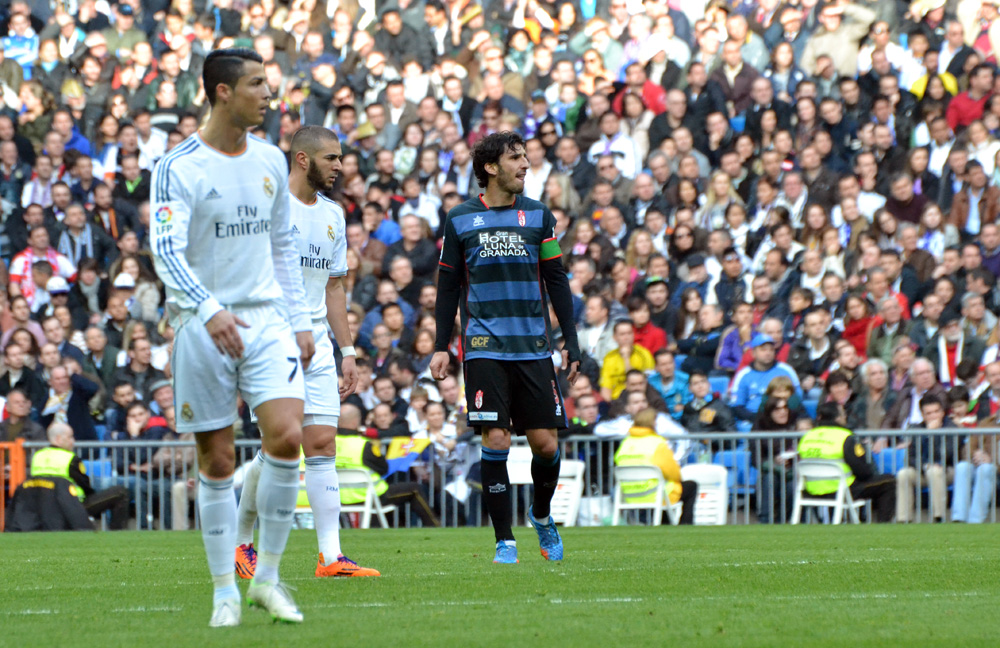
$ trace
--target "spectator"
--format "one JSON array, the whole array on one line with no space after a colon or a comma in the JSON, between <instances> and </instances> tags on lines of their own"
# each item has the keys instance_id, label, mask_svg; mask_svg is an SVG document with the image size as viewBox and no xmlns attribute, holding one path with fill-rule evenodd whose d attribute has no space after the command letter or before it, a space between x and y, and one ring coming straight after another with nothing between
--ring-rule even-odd
<instances>
[{"instance_id":1,"label":"spectator","mask_svg":"<svg viewBox=\"0 0 1000 648\"><path fill-rule=\"evenodd\" d=\"M985 346L981 340L966 333L963 329L958 313L947 309L941 316L939 321L940 327L937 333L930 340L923 354L935 369L937 377L942 385L949 386L956 384L956 368L963 360L971 360L978 364L985 351Z\"/></svg>"},{"instance_id":2,"label":"spectator","mask_svg":"<svg viewBox=\"0 0 1000 648\"><path fill-rule=\"evenodd\" d=\"M81 375L79 365L73 361L66 361L65 366L57 365L51 370L49 396L41 412L41 423L47 427L54 421L67 423L73 428L78 438L85 441L97 441L98 437L94 423L90 415L89 401L100 389L99 385Z\"/></svg>"},{"instance_id":3,"label":"spectator","mask_svg":"<svg viewBox=\"0 0 1000 648\"><path fill-rule=\"evenodd\" d=\"M851 429L879 430L887 412L891 409L898 396L896 392L889 387L888 380L888 368L885 362L877 358L873 358L865 363L861 368L861 376L864 383L864 389L857 394L848 412L848 424Z\"/></svg>"},{"instance_id":4,"label":"spectator","mask_svg":"<svg viewBox=\"0 0 1000 648\"><path fill-rule=\"evenodd\" d=\"M677 341L677 350L688 355L681 366L681 370L690 375L694 371L709 372L717 369L716 360L722 340L723 319L724 315L720 307L716 305L704 305L698 311L698 329L690 336Z\"/></svg>"},{"instance_id":5,"label":"spectator","mask_svg":"<svg viewBox=\"0 0 1000 648\"><path fill-rule=\"evenodd\" d=\"M654 360L652 354L646 349L635 343L634 327L631 321L625 320L615 323L613 327L613 339L617 349L609 351L602 359L600 384L602 397L609 402L618 397L625 388L626 374L634 368L640 371L652 370L654 366Z\"/></svg>"},{"instance_id":6,"label":"spectator","mask_svg":"<svg viewBox=\"0 0 1000 648\"><path fill-rule=\"evenodd\" d=\"M754 359L751 364L736 374L732 382L730 405L733 409L737 419L750 422L754 421L760 407L765 390L772 379L779 376L785 376L791 379L797 396L802 397L802 391L795 371L786 364L775 361L775 344L774 339L762 333L757 333L750 343Z\"/></svg>"},{"instance_id":7,"label":"spectator","mask_svg":"<svg viewBox=\"0 0 1000 648\"><path fill-rule=\"evenodd\" d=\"M33 409L36 416L44 406L48 393L48 389L46 385L31 368L25 366L25 350L13 340L4 347L4 363L5 369L0 376L0 395L8 399L7 408L11 409L10 394L15 390L28 399L29 403L29 415Z\"/></svg>"},{"instance_id":8,"label":"spectator","mask_svg":"<svg viewBox=\"0 0 1000 648\"><path fill-rule=\"evenodd\" d=\"M948 439L924 435L912 437L908 455L910 464L897 473L898 488L896 518L898 522L911 522L913 518L913 496L916 483L927 484L930 489L930 514L934 522L944 522L947 510L947 483L951 480L948 474L954 470L945 470L953 467L952 444L947 443ZM932 430L956 427L948 416L946 405L947 397L931 394L927 394L920 399L919 406L922 419L913 429Z\"/></svg>"}]
</instances>

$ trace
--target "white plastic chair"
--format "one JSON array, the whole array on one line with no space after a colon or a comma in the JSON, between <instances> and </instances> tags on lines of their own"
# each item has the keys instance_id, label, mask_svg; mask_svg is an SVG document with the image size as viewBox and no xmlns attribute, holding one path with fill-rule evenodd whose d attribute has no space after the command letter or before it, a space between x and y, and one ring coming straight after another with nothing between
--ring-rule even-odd
<instances>
[{"instance_id":1,"label":"white plastic chair","mask_svg":"<svg viewBox=\"0 0 1000 648\"><path fill-rule=\"evenodd\" d=\"M682 503L671 504L664 494L665 482L661 469L655 466L632 465L630 466L616 466L614 470L615 481L614 504L612 519L612 526L618 526L622 510L651 510L651 525L660 525L662 520L661 512L665 510L672 525L678 525L682 509ZM623 484L634 482L647 483L652 480L656 480L654 500L650 502L628 502L624 495Z\"/></svg>"},{"instance_id":2,"label":"white plastic chair","mask_svg":"<svg viewBox=\"0 0 1000 648\"><path fill-rule=\"evenodd\" d=\"M799 524L803 506L809 506L833 508L832 524L839 524L842 520L844 511L847 510L850 521L856 525L860 522L857 510L866 505L867 500L853 500L845 474L839 462L828 460L801 460L796 467L796 480L791 525ZM814 497L805 492L807 482L837 480L838 487L834 497Z\"/></svg>"},{"instance_id":3,"label":"white plastic chair","mask_svg":"<svg viewBox=\"0 0 1000 648\"><path fill-rule=\"evenodd\" d=\"M557 524L568 526L576 526L584 485L585 465L583 461L563 459L561 463L559 480L551 504L550 514ZM509 479L512 486L529 486L533 484L531 473L532 453L529 445L512 445L509 452L507 466Z\"/></svg>"},{"instance_id":4,"label":"white plastic chair","mask_svg":"<svg viewBox=\"0 0 1000 648\"><path fill-rule=\"evenodd\" d=\"M382 505L375 488L375 483L368 471L361 469L352 469L341 468L337 470L339 481L340 489L366 489L366 496L364 502L353 504L342 504L342 513L349 513L356 512L361 514L360 528L369 530L372 513L376 515L382 528L389 528L385 514L395 512L398 508L394 505Z\"/></svg>"},{"instance_id":5,"label":"white plastic chair","mask_svg":"<svg viewBox=\"0 0 1000 648\"><path fill-rule=\"evenodd\" d=\"M698 493L694 510L694 525L726 525L729 500L728 479L728 471L724 466L713 464L689 464L681 467L682 480L689 480L698 483Z\"/></svg>"},{"instance_id":6,"label":"white plastic chair","mask_svg":"<svg viewBox=\"0 0 1000 648\"><path fill-rule=\"evenodd\" d=\"M561 463L558 483L550 505L550 515L555 522L564 526L575 526L578 518L581 500L584 489L584 479L585 465L583 461L563 459Z\"/></svg>"}]
</instances>

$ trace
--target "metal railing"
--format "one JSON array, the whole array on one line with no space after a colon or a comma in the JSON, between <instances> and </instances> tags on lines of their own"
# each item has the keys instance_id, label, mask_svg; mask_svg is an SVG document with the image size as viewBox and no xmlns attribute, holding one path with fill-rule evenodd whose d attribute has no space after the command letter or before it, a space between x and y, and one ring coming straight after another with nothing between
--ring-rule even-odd
<instances>
[{"instance_id":1,"label":"metal railing","mask_svg":"<svg viewBox=\"0 0 1000 648\"><path fill-rule=\"evenodd\" d=\"M199 526L194 502L197 467L194 441L126 442L122 441L77 442L75 451L84 462L95 489L124 485L129 490L137 529L182 529ZM687 450L678 459L682 466L689 463L719 463L729 470L728 524L786 523L792 507L796 457L794 453L800 432L752 433L687 434L667 441L686 441ZM959 462L970 460L966 444L971 436L980 436L993 464L997 463L999 428L922 431L857 431L868 448L886 449L878 456L877 472L896 474L909 467L913 478L914 522L931 521L923 502L928 499L927 482L923 477L925 465L939 462L946 466L947 487L951 493L953 469ZM445 526L488 524L477 483L478 441L473 441L443 462L433 451L406 474L391 475L387 481L417 481ZM564 458L584 461L585 496L593 506L613 495L614 453L622 438L574 436L559 441ZM237 440L237 486L241 485L241 466L249 462L260 447L260 441ZM530 501L530 486L513 489L515 523L522 523ZM407 506L394 518L393 525L401 528L415 523ZM994 523L997 517L995 488L986 519ZM24 444L28 466L31 452L47 444L36 442ZM915 453L922 448L931 450L930 461L917 461Z\"/></svg>"}]
</instances>

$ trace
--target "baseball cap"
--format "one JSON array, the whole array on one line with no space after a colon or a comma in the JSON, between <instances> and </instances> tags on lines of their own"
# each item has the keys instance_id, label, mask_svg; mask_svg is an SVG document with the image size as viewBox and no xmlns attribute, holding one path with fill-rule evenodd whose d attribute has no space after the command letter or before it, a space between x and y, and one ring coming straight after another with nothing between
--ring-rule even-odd
<instances>
[{"instance_id":1,"label":"baseball cap","mask_svg":"<svg viewBox=\"0 0 1000 648\"><path fill-rule=\"evenodd\" d=\"M357 139L364 139L370 137L374 137L377 133L374 125L369 122L366 122L358 126L356 133Z\"/></svg>"},{"instance_id":2,"label":"baseball cap","mask_svg":"<svg viewBox=\"0 0 1000 648\"><path fill-rule=\"evenodd\" d=\"M127 16L133 16L134 14L132 6L121 2L119 2L117 6L117 11L120 15Z\"/></svg>"},{"instance_id":3,"label":"baseball cap","mask_svg":"<svg viewBox=\"0 0 1000 648\"><path fill-rule=\"evenodd\" d=\"M705 264L705 256L699 253L689 255L686 261L686 265L690 268L701 266Z\"/></svg>"},{"instance_id":4,"label":"baseball cap","mask_svg":"<svg viewBox=\"0 0 1000 648\"><path fill-rule=\"evenodd\" d=\"M52 276L47 282L46 287L46 291L51 294L64 294L69 292L69 285L63 277L57 276Z\"/></svg>"},{"instance_id":5,"label":"baseball cap","mask_svg":"<svg viewBox=\"0 0 1000 648\"><path fill-rule=\"evenodd\" d=\"M653 285L660 284L668 285L666 281L663 277L656 275L650 276L645 279L645 283L646 289Z\"/></svg>"},{"instance_id":6,"label":"baseball cap","mask_svg":"<svg viewBox=\"0 0 1000 648\"><path fill-rule=\"evenodd\" d=\"M135 282L132 276L126 273L119 273L115 278L113 284L113 288L134 289L135 287Z\"/></svg>"},{"instance_id":7,"label":"baseball cap","mask_svg":"<svg viewBox=\"0 0 1000 648\"><path fill-rule=\"evenodd\" d=\"M765 334L761 333L757 333L752 339L750 343L750 348L757 348L763 345L768 344L775 344L774 340L769 336Z\"/></svg>"},{"instance_id":8,"label":"baseball cap","mask_svg":"<svg viewBox=\"0 0 1000 648\"><path fill-rule=\"evenodd\" d=\"M315 68L320 65L327 64L336 67L337 61L332 54L324 53L311 63L311 68Z\"/></svg>"},{"instance_id":9,"label":"baseball cap","mask_svg":"<svg viewBox=\"0 0 1000 648\"><path fill-rule=\"evenodd\" d=\"M153 382L150 386L148 390L148 394L153 395L157 391L162 388L171 386L171 381L167 379L161 379Z\"/></svg>"}]
</instances>

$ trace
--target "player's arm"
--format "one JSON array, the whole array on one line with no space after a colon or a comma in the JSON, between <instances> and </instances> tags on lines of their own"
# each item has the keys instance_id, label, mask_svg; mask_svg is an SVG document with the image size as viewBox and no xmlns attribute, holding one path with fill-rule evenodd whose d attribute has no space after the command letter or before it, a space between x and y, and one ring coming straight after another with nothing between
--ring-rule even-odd
<instances>
[{"instance_id":1,"label":"player's arm","mask_svg":"<svg viewBox=\"0 0 1000 648\"><path fill-rule=\"evenodd\" d=\"M247 326L223 308L216 298L212 296L190 267L185 255L188 244L188 231L194 202L174 164L159 164L155 169L152 177L153 191L151 210L150 242L157 274L167 288L184 296L182 307L193 308L200 320L205 326L220 352L238 358L242 355L243 345L236 326Z\"/></svg>"},{"instance_id":2,"label":"player's arm","mask_svg":"<svg viewBox=\"0 0 1000 648\"><path fill-rule=\"evenodd\" d=\"M450 213L445 228L445 233L439 265L437 295L435 307L436 331L435 352L429 367L433 378L440 380L444 379L449 360L448 351L454 327L454 322L461 294L462 280L461 270L465 262L461 242L455 232Z\"/></svg>"},{"instance_id":3,"label":"player's arm","mask_svg":"<svg viewBox=\"0 0 1000 648\"><path fill-rule=\"evenodd\" d=\"M573 300L572 293L562 260L559 244L554 234L554 217L546 210L545 217L551 226L552 236L541 243L539 254L540 270L550 300L560 326L564 341L565 364L569 369L569 381L574 382L576 377L581 355L573 313Z\"/></svg>"},{"instance_id":4,"label":"player's arm","mask_svg":"<svg viewBox=\"0 0 1000 648\"><path fill-rule=\"evenodd\" d=\"M325 298L327 309L327 317L329 325L342 355L341 370L344 379L339 391L342 399L354 393L358 380L355 358L356 354L347 321L347 299L342 276L335 277L331 276L327 281Z\"/></svg>"},{"instance_id":5,"label":"player's arm","mask_svg":"<svg viewBox=\"0 0 1000 648\"><path fill-rule=\"evenodd\" d=\"M307 367L315 351L312 333L311 320L306 308L306 298L298 251L291 229L290 220L290 193L286 174L279 174L278 179L277 198L273 203L271 218L271 248L275 277L283 292L290 324L296 336L296 342L300 349L300 358L303 368Z\"/></svg>"}]
</instances>

